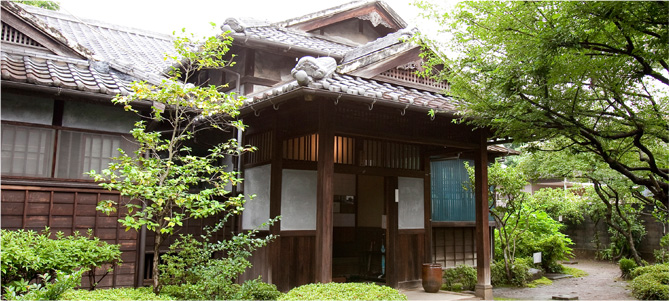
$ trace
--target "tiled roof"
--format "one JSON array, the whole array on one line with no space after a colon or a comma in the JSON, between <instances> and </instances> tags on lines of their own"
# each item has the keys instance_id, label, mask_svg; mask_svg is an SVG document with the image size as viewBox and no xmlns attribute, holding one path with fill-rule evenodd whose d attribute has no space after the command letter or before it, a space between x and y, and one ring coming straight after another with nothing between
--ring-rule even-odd
<instances>
[{"instance_id":1,"label":"tiled roof","mask_svg":"<svg viewBox=\"0 0 669 301\"><path fill-rule=\"evenodd\" d=\"M298 24L317 19L326 17L371 4L377 4L383 7L392 17L395 22L402 28L406 26L406 22L389 6L385 2L376 0L363 0L361 1L354 1L338 6L315 12L302 16L274 23L275 25L283 27L290 27Z\"/></svg>"},{"instance_id":2,"label":"tiled roof","mask_svg":"<svg viewBox=\"0 0 669 301\"><path fill-rule=\"evenodd\" d=\"M91 50L97 58L104 61L113 62L134 69L139 69L140 73L149 73L157 75L170 65L170 60L164 60L164 53L174 53L174 49L171 36L138 29L129 28L105 23L100 21L78 19L70 15L62 13L29 6L21 5L21 7L47 24L61 32L65 37Z\"/></svg>"},{"instance_id":3,"label":"tiled roof","mask_svg":"<svg viewBox=\"0 0 669 301\"><path fill-rule=\"evenodd\" d=\"M253 39L272 42L284 45L288 47L296 47L319 51L340 57L356 47L341 42L337 42L323 36L319 36L300 31L271 25L264 26L246 27L243 32L232 32L232 36L236 39L240 39L246 41L246 39Z\"/></svg>"},{"instance_id":4,"label":"tiled roof","mask_svg":"<svg viewBox=\"0 0 669 301\"><path fill-rule=\"evenodd\" d=\"M132 79L123 74L110 69L107 64L91 62L84 60L67 59L62 57L45 55L40 57L23 54L9 54L3 51L1 59L1 79L16 82L21 82L44 86L50 86L82 91L112 95L120 94L125 95L129 94L128 88Z\"/></svg>"},{"instance_id":5,"label":"tiled roof","mask_svg":"<svg viewBox=\"0 0 669 301\"><path fill-rule=\"evenodd\" d=\"M418 108L427 110L432 109L444 112L455 112L456 109L451 98L440 94L408 88L387 83L383 83L368 79L357 77L353 77L346 75L334 74L332 77L314 81L307 86L309 88L324 92L330 92L367 97L371 100L376 100L380 106L384 103L404 105L408 108ZM292 91L302 88L296 81L292 81L274 87L262 92L252 95L248 97L246 106L268 101L273 98Z\"/></svg>"},{"instance_id":6,"label":"tiled roof","mask_svg":"<svg viewBox=\"0 0 669 301\"><path fill-rule=\"evenodd\" d=\"M499 145L490 145L486 147L489 152L502 153L503 153L507 155L518 155L522 153L519 151L504 147L505 146Z\"/></svg>"}]
</instances>

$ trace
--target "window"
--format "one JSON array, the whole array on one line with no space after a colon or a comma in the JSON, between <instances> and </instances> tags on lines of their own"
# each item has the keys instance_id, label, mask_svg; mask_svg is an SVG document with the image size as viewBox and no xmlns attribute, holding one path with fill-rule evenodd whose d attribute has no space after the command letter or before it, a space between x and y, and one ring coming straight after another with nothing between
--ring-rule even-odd
<instances>
[{"instance_id":1,"label":"window","mask_svg":"<svg viewBox=\"0 0 669 301\"><path fill-rule=\"evenodd\" d=\"M60 178L89 179L89 177L83 173L93 170L100 171L107 168L108 164L112 162L112 158L120 155L118 149L121 148L127 153L131 153L137 148L127 137L115 135L99 134L64 130L60 132L56 160L56 170L55 177Z\"/></svg>"},{"instance_id":2,"label":"window","mask_svg":"<svg viewBox=\"0 0 669 301\"><path fill-rule=\"evenodd\" d=\"M28 176L41 177L49 177L52 164L53 148L53 144L55 129L32 127L2 124L2 175Z\"/></svg>"}]
</instances>

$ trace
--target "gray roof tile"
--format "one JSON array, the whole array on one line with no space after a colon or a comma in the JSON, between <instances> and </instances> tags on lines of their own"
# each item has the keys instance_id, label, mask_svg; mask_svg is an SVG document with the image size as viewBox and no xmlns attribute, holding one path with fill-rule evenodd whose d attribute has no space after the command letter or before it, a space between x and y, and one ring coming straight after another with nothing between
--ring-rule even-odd
<instances>
[{"instance_id":1,"label":"gray roof tile","mask_svg":"<svg viewBox=\"0 0 669 301\"><path fill-rule=\"evenodd\" d=\"M122 78L117 72L112 69L102 72L90 65L88 61L81 60L77 61L70 59L66 61L54 56L46 57L40 57L27 55L11 54L2 51L1 64L1 78L4 80L32 83L37 85L59 87L75 90L113 95L119 94L126 95L130 93L129 89L130 81Z\"/></svg>"},{"instance_id":2,"label":"gray roof tile","mask_svg":"<svg viewBox=\"0 0 669 301\"><path fill-rule=\"evenodd\" d=\"M244 39L248 38L273 42L285 45L291 47L298 47L321 51L326 53L330 53L334 56L342 56L356 47L334 41L322 36L315 35L300 31L270 25L268 26L246 27L243 33L232 32L234 38Z\"/></svg>"},{"instance_id":3,"label":"gray roof tile","mask_svg":"<svg viewBox=\"0 0 669 301\"><path fill-rule=\"evenodd\" d=\"M313 89L361 96L397 104L405 104L409 107L425 109L426 110L433 109L445 112L455 112L456 109L452 98L436 93L425 91L421 91L414 89L407 89L404 87L362 78L343 75L337 73L330 78L325 78L311 83L308 87ZM246 101L246 106L250 106L267 101L275 97L300 88L296 81L292 81L249 96Z\"/></svg>"},{"instance_id":4,"label":"gray roof tile","mask_svg":"<svg viewBox=\"0 0 669 301\"><path fill-rule=\"evenodd\" d=\"M174 50L171 36L152 32L109 24L99 21L78 19L63 13L22 5L21 7L47 24L61 32L66 38L79 44L91 50L97 58L106 61L127 65L146 73L157 75L170 65L170 61L164 60L164 53L174 54Z\"/></svg>"}]
</instances>

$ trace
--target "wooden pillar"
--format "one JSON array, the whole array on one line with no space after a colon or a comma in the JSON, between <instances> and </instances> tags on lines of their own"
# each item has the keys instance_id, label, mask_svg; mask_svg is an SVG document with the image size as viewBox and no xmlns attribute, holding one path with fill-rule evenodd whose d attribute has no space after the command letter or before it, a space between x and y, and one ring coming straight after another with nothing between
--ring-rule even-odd
<instances>
[{"instance_id":1,"label":"wooden pillar","mask_svg":"<svg viewBox=\"0 0 669 301\"><path fill-rule=\"evenodd\" d=\"M490 249L489 213L488 200L488 174L487 167L488 163L487 144L487 136L485 130L479 130L480 139L479 140L480 145L476 152L475 169L475 186L476 218L476 241L477 263L477 284L475 290L476 296L484 300L493 300L492 291L490 265L491 254Z\"/></svg>"},{"instance_id":2,"label":"wooden pillar","mask_svg":"<svg viewBox=\"0 0 669 301\"><path fill-rule=\"evenodd\" d=\"M423 155L424 161L423 163L425 172L424 181L424 217L425 221L424 252L424 256L423 263L433 263L434 261L432 254L432 222L431 218L432 214L431 199L431 163L429 155Z\"/></svg>"},{"instance_id":3,"label":"wooden pillar","mask_svg":"<svg viewBox=\"0 0 669 301\"><path fill-rule=\"evenodd\" d=\"M279 117L275 116L273 124L271 159L270 192L270 218L273 218L281 214L282 171L283 155L282 143L283 139L282 134L282 128L280 122L278 121ZM281 279L280 274L282 266L281 263L281 239L280 234L281 222L280 220L270 227L270 234L277 236L274 241L269 244L266 262L270 269L267 273L269 277L266 281L274 284L281 288L286 287L287 284L285 279Z\"/></svg>"},{"instance_id":4,"label":"wooden pillar","mask_svg":"<svg viewBox=\"0 0 669 301\"><path fill-rule=\"evenodd\" d=\"M397 264L398 260L397 255L397 240L399 232L398 225L398 203L395 202L395 192L398 187L398 177L394 176L388 176L384 179L386 210L386 241L385 245L386 251L385 269L386 277L386 284L391 287L397 288L399 284L398 266Z\"/></svg>"},{"instance_id":5,"label":"wooden pillar","mask_svg":"<svg viewBox=\"0 0 669 301\"><path fill-rule=\"evenodd\" d=\"M319 106L319 126L317 176L317 214L316 218L315 275L316 282L326 283L332 281L332 257L333 235L333 205L334 193L333 188L334 166L334 138L333 123L334 105L332 101L322 101Z\"/></svg>"}]
</instances>

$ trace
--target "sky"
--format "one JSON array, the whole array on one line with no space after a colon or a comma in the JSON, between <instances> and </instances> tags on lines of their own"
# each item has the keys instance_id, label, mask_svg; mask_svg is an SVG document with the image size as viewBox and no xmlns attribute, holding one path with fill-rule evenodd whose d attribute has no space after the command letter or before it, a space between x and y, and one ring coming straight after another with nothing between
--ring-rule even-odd
<instances>
[{"instance_id":1,"label":"sky","mask_svg":"<svg viewBox=\"0 0 669 301\"><path fill-rule=\"evenodd\" d=\"M208 23L213 22L220 26L228 17L250 17L261 20L276 21L281 21L347 3L352 0L179 0L124 0L102 1L80 0L58 0L61 4L61 11L82 19L91 19L104 21L109 23L144 29L167 34L171 34L184 28L189 32L202 36L218 33L213 31ZM415 26L424 31L424 21L418 17L419 9L409 4L414 0L384 0L409 24ZM457 0L436 0L447 5L452 5Z\"/></svg>"}]
</instances>

